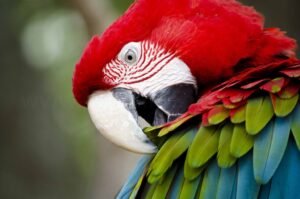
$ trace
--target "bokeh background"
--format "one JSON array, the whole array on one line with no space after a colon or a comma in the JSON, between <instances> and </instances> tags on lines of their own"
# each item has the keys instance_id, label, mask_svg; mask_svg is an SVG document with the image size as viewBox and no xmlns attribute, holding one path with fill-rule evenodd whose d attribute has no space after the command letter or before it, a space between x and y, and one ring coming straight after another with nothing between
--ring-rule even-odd
<instances>
[{"instance_id":1,"label":"bokeh background","mask_svg":"<svg viewBox=\"0 0 300 199\"><path fill-rule=\"evenodd\" d=\"M128 7L132 0L0 0L0 66L2 71L0 74L0 199L108 199L113 198L133 167L139 156L115 147L105 140L97 133L90 120L86 110L75 103L71 91L71 81L74 65L79 57L85 45L92 35L100 33ZM242 0L249 5L253 5L266 16L266 22L268 26L277 26L287 31L290 36L300 39L300 0Z\"/></svg>"}]
</instances>

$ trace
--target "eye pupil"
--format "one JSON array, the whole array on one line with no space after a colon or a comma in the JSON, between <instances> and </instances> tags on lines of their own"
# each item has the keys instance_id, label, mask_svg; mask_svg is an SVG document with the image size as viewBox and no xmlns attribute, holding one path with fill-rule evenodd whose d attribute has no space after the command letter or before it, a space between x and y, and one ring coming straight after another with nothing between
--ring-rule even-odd
<instances>
[{"instance_id":1,"label":"eye pupil","mask_svg":"<svg viewBox=\"0 0 300 199\"><path fill-rule=\"evenodd\" d=\"M133 56L132 55L128 55L127 59L130 61L134 60L133 59Z\"/></svg>"},{"instance_id":2,"label":"eye pupil","mask_svg":"<svg viewBox=\"0 0 300 199\"><path fill-rule=\"evenodd\" d=\"M137 61L137 57L136 53L132 50L128 50L126 54L125 55L124 60L129 64L133 64Z\"/></svg>"}]
</instances>

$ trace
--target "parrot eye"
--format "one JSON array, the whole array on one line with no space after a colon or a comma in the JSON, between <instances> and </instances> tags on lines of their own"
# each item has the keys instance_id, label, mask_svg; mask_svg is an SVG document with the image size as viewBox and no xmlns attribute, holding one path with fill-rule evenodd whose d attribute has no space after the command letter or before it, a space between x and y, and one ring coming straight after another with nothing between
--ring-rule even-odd
<instances>
[{"instance_id":1,"label":"parrot eye","mask_svg":"<svg viewBox=\"0 0 300 199\"><path fill-rule=\"evenodd\" d=\"M131 64L132 64L136 63L137 59L137 55L135 51L130 49L125 53L125 55L124 59L126 63Z\"/></svg>"},{"instance_id":2,"label":"parrot eye","mask_svg":"<svg viewBox=\"0 0 300 199\"><path fill-rule=\"evenodd\" d=\"M141 43L139 42L131 42L127 44L122 48L122 49L118 55L118 57L117 57L120 61L124 62L129 65L133 65L137 63L138 62L141 55Z\"/></svg>"}]
</instances>

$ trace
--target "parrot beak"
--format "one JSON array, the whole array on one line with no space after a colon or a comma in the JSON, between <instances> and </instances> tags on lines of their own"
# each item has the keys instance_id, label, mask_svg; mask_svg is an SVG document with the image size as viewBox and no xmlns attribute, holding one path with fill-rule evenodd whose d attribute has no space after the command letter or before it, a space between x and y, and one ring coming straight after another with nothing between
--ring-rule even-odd
<instances>
[{"instance_id":1,"label":"parrot beak","mask_svg":"<svg viewBox=\"0 0 300 199\"><path fill-rule=\"evenodd\" d=\"M98 130L102 135L115 144L130 151L140 153L155 153L157 149L155 145L149 140L140 127L137 122L137 114L134 103L134 96L130 90L124 89L116 89L118 90L102 91L97 91L93 93L90 97L88 101L88 110L92 120Z\"/></svg>"},{"instance_id":2,"label":"parrot beak","mask_svg":"<svg viewBox=\"0 0 300 199\"><path fill-rule=\"evenodd\" d=\"M88 110L93 122L100 133L115 144L130 151L140 153L154 153L157 151L157 147L153 144L143 132L142 128L149 123L153 125L160 125L175 119L187 110L188 106L196 100L196 90L193 84L179 84L165 88L153 94L146 98L133 93L131 90L123 88L116 88L106 91L96 91L89 97L88 104Z\"/></svg>"}]
</instances>

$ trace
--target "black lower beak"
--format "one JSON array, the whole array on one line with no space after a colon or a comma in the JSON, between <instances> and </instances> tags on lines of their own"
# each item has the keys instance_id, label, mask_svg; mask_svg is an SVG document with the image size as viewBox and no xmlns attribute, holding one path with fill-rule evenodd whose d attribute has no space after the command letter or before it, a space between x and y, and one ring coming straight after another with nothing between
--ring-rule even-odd
<instances>
[{"instance_id":1,"label":"black lower beak","mask_svg":"<svg viewBox=\"0 0 300 199\"><path fill-rule=\"evenodd\" d=\"M163 124L170 121L174 120L185 112L186 112L190 104L194 103L196 100L197 92L195 86L191 84L175 84L177 85L170 86L163 89L146 97L143 97L135 93L128 89L122 88L117 88L113 89L113 93L114 97L123 103L126 109L130 111L130 112L137 121L139 116L143 118L150 124L155 126Z\"/></svg>"}]
</instances>

